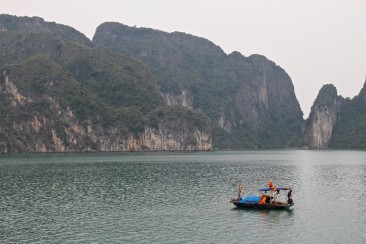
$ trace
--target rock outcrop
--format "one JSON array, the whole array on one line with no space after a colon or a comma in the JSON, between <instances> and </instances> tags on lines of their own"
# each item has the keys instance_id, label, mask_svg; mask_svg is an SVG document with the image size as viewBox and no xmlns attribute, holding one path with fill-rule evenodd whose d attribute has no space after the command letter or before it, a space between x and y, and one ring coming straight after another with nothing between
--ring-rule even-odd
<instances>
[{"instance_id":1,"label":"rock outcrop","mask_svg":"<svg viewBox=\"0 0 366 244\"><path fill-rule=\"evenodd\" d=\"M162 93L162 96L166 105L171 106L180 106L185 107L191 109L193 109L193 97L191 93L187 90L183 89L180 94L177 95L173 93Z\"/></svg>"},{"instance_id":2,"label":"rock outcrop","mask_svg":"<svg viewBox=\"0 0 366 244\"><path fill-rule=\"evenodd\" d=\"M49 97L42 103L47 103L45 109L33 111L30 108L34 105L31 103L40 103L39 98L32 98L23 96L18 89L10 79L8 75L5 75L0 83L0 98L6 107L7 115L11 117L17 117L17 120L9 120L6 124L2 123L0 130L0 153L33 152L75 152L98 151L145 151L198 150L212 150L212 142L210 130L197 128L192 125L190 130L187 125L189 121L178 129L169 125L169 119L159 122L156 129L148 126L144 127L143 131L136 133L126 132L123 125L104 126L94 123L90 120L80 121L76 113L69 108L61 105L56 99ZM27 114L30 109L31 114ZM176 117L182 121L182 118Z\"/></svg>"},{"instance_id":3,"label":"rock outcrop","mask_svg":"<svg viewBox=\"0 0 366 244\"><path fill-rule=\"evenodd\" d=\"M235 149L252 148L285 148L290 140L301 132L301 127L303 122L302 113L294 92L294 88L291 79L283 69L263 56L257 55L246 57L235 51L228 55L218 46L206 39L179 32L168 33L152 29L131 27L117 23L104 23L98 27L93 40L94 45L112 52L132 57L140 60L147 65L155 77L166 105L181 105L193 110L205 113L211 120L215 147Z\"/></svg>"},{"instance_id":4,"label":"rock outcrop","mask_svg":"<svg viewBox=\"0 0 366 244\"><path fill-rule=\"evenodd\" d=\"M306 145L312 148L320 149L324 148L328 148L333 135L333 131L336 125L340 118L340 111L342 103L342 97L338 96L336 88L333 85L329 84L323 86L320 91L311 109L310 115L306 122L305 127L304 138Z\"/></svg>"},{"instance_id":5,"label":"rock outcrop","mask_svg":"<svg viewBox=\"0 0 366 244\"><path fill-rule=\"evenodd\" d=\"M359 94L351 99L347 98L343 99L339 118L333 132L332 138L328 147L338 149L338 148L347 149L366 149L366 80L364 85Z\"/></svg>"},{"instance_id":6,"label":"rock outcrop","mask_svg":"<svg viewBox=\"0 0 366 244\"><path fill-rule=\"evenodd\" d=\"M0 15L0 127L0 153L23 152L47 152L191 150L275 148L297 147L366 149L366 83L359 94L352 99L339 97L334 85L324 85L311 109L311 114L304 124L300 107L295 95L291 78L280 66L260 55L244 56L238 52L227 54L218 46L206 39L183 33L168 33L152 29L130 27L117 23L104 23L98 27L92 42L81 33L68 26L47 22L38 17L19 17L7 15Z\"/></svg>"},{"instance_id":7,"label":"rock outcrop","mask_svg":"<svg viewBox=\"0 0 366 244\"><path fill-rule=\"evenodd\" d=\"M0 153L23 152L59 152L104 151L175 150L210 150L212 145L210 120L204 114L189 110L191 101L188 94L182 93L181 97L170 98L173 104L182 106L164 106L162 97L153 76L145 65L134 59L95 48L82 34L71 28L53 23L44 22L41 18L20 18L0 14L0 67L2 76L0 78Z\"/></svg>"}]
</instances>

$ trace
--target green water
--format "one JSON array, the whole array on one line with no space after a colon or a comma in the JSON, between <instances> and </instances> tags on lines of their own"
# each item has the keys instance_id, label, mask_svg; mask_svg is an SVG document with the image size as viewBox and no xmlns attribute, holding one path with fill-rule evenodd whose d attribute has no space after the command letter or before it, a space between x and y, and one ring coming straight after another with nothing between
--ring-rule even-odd
<instances>
[{"instance_id":1,"label":"green water","mask_svg":"<svg viewBox=\"0 0 366 244\"><path fill-rule=\"evenodd\" d=\"M261 151L163 154L133 154L129 153L113 154L63 154L1 155L0 160L0 243L7 243L346 243L366 243L366 155L365 151L298 151ZM239 210L229 203L229 199L236 195L235 189L238 183L242 183L244 194L256 194L259 187L265 186L270 178L277 185L293 186L293 197L295 204L291 211L279 211Z\"/></svg>"}]
</instances>

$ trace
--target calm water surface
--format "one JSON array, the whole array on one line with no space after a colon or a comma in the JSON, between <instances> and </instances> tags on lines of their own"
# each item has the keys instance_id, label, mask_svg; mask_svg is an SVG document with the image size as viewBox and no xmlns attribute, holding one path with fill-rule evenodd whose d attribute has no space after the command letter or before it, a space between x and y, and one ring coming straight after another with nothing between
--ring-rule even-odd
<instances>
[{"instance_id":1,"label":"calm water surface","mask_svg":"<svg viewBox=\"0 0 366 244\"><path fill-rule=\"evenodd\" d=\"M0 157L0 243L6 243L347 243L366 243L366 151L300 151L261 151L159 154L73 154L13 155ZM244 194L256 194L259 187L265 186L270 178L277 185L293 186L293 197L295 204L291 211L275 211L239 210L229 203L230 198L236 195L235 189L238 183L243 183Z\"/></svg>"}]
</instances>

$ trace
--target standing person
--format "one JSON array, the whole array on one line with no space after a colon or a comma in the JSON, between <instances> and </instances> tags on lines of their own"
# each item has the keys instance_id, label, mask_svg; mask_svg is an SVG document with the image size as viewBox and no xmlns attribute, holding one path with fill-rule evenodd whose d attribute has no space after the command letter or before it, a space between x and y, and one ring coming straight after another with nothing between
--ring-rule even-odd
<instances>
[{"instance_id":1,"label":"standing person","mask_svg":"<svg viewBox=\"0 0 366 244\"><path fill-rule=\"evenodd\" d=\"M290 189L288 193L288 198L291 198L292 196L292 189Z\"/></svg>"},{"instance_id":2,"label":"standing person","mask_svg":"<svg viewBox=\"0 0 366 244\"><path fill-rule=\"evenodd\" d=\"M272 190L273 187L273 183L271 179L268 184L269 189Z\"/></svg>"},{"instance_id":3,"label":"standing person","mask_svg":"<svg viewBox=\"0 0 366 244\"><path fill-rule=\"evenodd\" d=\"M287 195L288 197L288 201L287 199L288 204L293 205L293 201L291 197L292 197L292 189L290 189Z\"/></svg>"},{"instance_id":4,"label":"standing person","mask_svg":"<svg viewBox=\"0 0 366 244\"><path fill-rule=\"evenodd\" d=\"M271 191L275 191L276 189L275 185L273 183L271 179L268 184L269 190Z\"/></svg>"},{"instance_id":5,"label":"standing person","mask_svg":"<svg viewBox=\"0 0 366 244\"><path fill-rule=\"evenodd\" d=\"M242 184L239 184L238 189L238 199L242 198L241 197L242 188Z\"/></svg>"}]
</instances>

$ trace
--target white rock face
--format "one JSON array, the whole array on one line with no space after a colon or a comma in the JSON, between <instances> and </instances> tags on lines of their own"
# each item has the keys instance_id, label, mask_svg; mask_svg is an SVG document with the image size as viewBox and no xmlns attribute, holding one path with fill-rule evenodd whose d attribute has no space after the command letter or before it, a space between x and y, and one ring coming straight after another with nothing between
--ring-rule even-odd
<instances>
[{"instance_id":1,"label":"white rock face","mask_svg":"<svg viewBox=\"0 0 366 244\"><path fill-rule=\"evenodd\" d=\"M334 127L336 125L341 104L339 97L338 97L336 88L332 85L325 85L320 91L317 98L312 107L310 115L305 130L305 141L310 148L323 149L328 147L332 137Z\"/></svg>"},{"instance_id":2,"label":"white rock face","mask_svg":"<svg viewBox=\"0 0 366 244\"><path fill-rule=\"evenodd\" d=\"M194 131L194 137L192 143L189 143L187 136L183 133L172 133L171 131L163 130L156 130L152 128L147 127L143 133L141 134L139 138L136 138L132 135L128 137L127 142L127 150L132 151L140 151L144 150L153 151L160 151L183 150L212 150L212 141L210 135L204 132L198 130Z\"/></svg>"},{"instance_id":3,"label":"white rock face","mask_svg":"<svg viewBox=\"0 0 366 244\"><path fill-rule=\"evenodd\" d=\"M12 101L11 105L14 107L16 107L18 103L19 104L22 106L27 103L31 103L32 101L32 99L24 96L18 92L18 90L16 86L10 80L8 75L7 77L5 70L4 72L4 76L5 74L4 81L5 91L12 97Z\"/></svg>"},{"instance_id":4,"label":"white rock face","mask_svg":"<svg viewBox=\"0 0 366 244\"><path fill-rule=\"evenodd\" d=\"M230 133L232 130L233 125L232 125L231 121L227 120L223 114L222 116L220 116L217 122L218 126L226 131Z\"/></svg>"},{"instance_id":5,"label":"white rock face","mask_svg":"<svg viewBox=\"0 0 366 244\"><path fill-rule=\"evenodd\" d=\"M162 96L166 105L171 106L177 106L177 105L191 109L193 109L193 97L191 93L187 90L183 89L180 95L176 95L171 93L166 93L162 94Z\"/></svg>"},{"instance_id":6,"label":"white rock face","mask_svg":"<svg viewBox=\"0 0 366 244\"><path fill-rule=\"evenodd\" d=\"M312 138L310 146L313 148L324 148L328 147L330 140L332 136L333 129L337 121L337 114L335 109L330 109L326 107L321 107L316 109L312 126Z\"/></svg>"}]
</instances>

